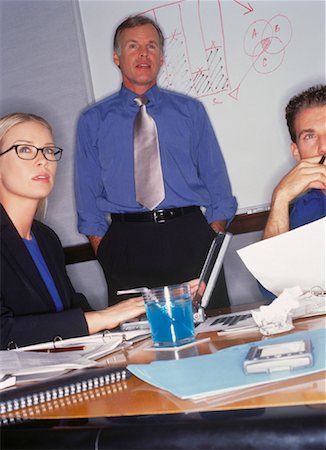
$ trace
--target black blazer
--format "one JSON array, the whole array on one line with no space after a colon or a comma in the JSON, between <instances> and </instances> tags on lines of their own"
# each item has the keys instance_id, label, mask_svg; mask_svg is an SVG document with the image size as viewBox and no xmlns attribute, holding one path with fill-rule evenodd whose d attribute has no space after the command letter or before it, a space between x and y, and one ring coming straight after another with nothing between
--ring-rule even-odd
<instances>
[{"instance_id":1,"label":"black blazer","mask_svg":"<svg viewBox=\"0 0 326 450\"><path fill-rule=\"evenodd\" d=\"M1 255L0 268L1 278L0 282L1 286L0 309L1 322L0 326L1 334L1 349L6 349L11 340L19 346L52 340L57 336L64 338L84 335L88 334L88 328L83 312L91 309L85 297L81 294L76 293L66 272L63 250L59 239L52 229L38 221L34 220L32 229L49 270L52 276L64 306L64 312L57 313L51 296L33 260L22 239L1 204L0 207L1 239Z\"/></svg>"}]
</instances>

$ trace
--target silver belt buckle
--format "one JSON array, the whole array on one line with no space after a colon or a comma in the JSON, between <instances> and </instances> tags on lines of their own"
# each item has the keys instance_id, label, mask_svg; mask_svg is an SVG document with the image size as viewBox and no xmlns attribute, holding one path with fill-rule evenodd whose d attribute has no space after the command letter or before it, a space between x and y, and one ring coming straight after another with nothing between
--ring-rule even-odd
<instances>
[{"instance_id":1,"label":"silver belt buckle","mask_svg":"<svg viewBox=\"0 0 326 450\"><path fill-rule=\"evenodd\" d=\"M154 222L159 224L160 223L165 223L166 219L164 217L164 210L155 210L157 211L153 211L153 214Z\"/></svg>"}]
</instances>

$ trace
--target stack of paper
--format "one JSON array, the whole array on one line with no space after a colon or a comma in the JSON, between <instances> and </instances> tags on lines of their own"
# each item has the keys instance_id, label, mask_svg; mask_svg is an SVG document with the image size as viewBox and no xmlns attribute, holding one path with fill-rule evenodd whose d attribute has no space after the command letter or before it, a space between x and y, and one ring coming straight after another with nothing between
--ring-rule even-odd
<instances>
[{"instance_id":1,"label":"stack of paper","mask_svg":"<svg viewBox=\"0 0 326 450\"><path fill-rule=\"evenodd\" d=\"M55 354L49 353L9 351L0 351L0 375L3 376L8 375L16 377L16 382L20 382L38 380L64 373L68 370L85 368L93 366L97 364L87 358L81 357L77 352Z\"/></svg>"},{"instance_id":2,"label":"stack of paper","mask_svg":"<svg viewBox=\"0 0 326 450\"><path fill-rule=\"evenodd\" d=\"M181 399L199 399L215 395L238 390L253 386L257 386L278 381L284 380L326 370L325 341L325 328L311 331L294 333L289 335L270 339L264 343L265 345L294 341L304 339L310 339L313 347L314 364L310 367L267 374L244 374L243 363L250 347L256 344L262 344L261 341L235 346L220 350L214 354L192 357L178 360L158 361L147 364L128 365L128 369L135 375L144 381L157 387L170 392Z\"/></svg>"},{"instance_id":3,"label":"stack of paper","mask_svg":"<svg viewBox=\"0 0 326 450\"><path fill-rule=\"evenodd\" d=\"M16 377L16 383L41 380L47 378L60 375L69 370L76 369L81 369L95 366L98 364L96 360L102 357L134 343L149 336L149 330L136 330L125 332L107 332L67 339L31 345L8 351L0 351L0 377L12 376Z\"/></svg>"}]
</instances>

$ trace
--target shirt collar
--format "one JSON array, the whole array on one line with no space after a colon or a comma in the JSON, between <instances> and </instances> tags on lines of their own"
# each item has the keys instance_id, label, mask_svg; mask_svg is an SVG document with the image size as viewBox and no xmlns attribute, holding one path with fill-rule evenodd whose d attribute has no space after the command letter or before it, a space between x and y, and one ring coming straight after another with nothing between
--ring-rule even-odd
<instances>
[{"instance_id":1,"label":"shirt collar","mask_svg":"<svg viewBox=\"0 0 326 450\"><path fill-rule=\"evenodd\" d=\"M127 108L131 107L137 109L138 107L134 100L137 96L136 93L126 88L122 84L119 94L123 106ZM154 111L158 108L159 101L160 97L160 89L156 84L143 94L148 98L149 103L148 104L148 108Z\"/></svg>"}]
</instances>

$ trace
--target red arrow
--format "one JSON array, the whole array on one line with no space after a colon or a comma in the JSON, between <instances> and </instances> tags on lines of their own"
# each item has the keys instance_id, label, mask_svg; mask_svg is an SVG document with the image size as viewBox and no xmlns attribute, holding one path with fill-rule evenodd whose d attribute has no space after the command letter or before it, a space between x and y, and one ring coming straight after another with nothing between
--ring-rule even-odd
<instances>
[{"instance_id":1,"label":"red arrow","mask_svg":"<svg viewBox=\"0 0 326 450\"><path fill-rule=\"evenodd\" d=\"M246 5L239 1L235 0L234 1L247 10L244 14L245 15L252 12L253 10L253 9L249 2L246 4L248 5Z\"/></svg>"}]
</instances>

